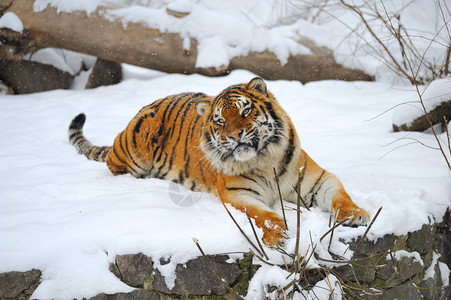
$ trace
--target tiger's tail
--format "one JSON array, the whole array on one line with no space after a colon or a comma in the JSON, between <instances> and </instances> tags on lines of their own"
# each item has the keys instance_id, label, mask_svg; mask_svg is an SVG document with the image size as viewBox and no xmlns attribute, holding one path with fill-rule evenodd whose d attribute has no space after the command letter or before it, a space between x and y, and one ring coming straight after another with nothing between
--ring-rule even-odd
<instances>
[{"instance_id":1,"label":"tiger's tail","mask_svg":"<svg viewBox=\"0 0 451 300\"><path fill-rule=\"evenodd\" d=\"M68 130L69 138L69 142L77 149L79 153L84 155L90 160L94 160L100 162L105 162L108 154L111 150L113 146L104 146L102 147L94 146L87 140L83 134L83 128L86 118L85 114L81 113L73 119L69 127L69 132Z\"/></svg>"}]
</instances>

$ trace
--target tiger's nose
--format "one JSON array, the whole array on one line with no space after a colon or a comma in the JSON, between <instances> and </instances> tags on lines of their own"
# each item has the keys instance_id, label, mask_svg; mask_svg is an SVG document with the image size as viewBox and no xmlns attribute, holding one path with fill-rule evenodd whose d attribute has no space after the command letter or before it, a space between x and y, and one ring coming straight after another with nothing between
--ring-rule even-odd
<instances>
[{"instance_id":1,"label":"tiger's nose","mask_svg":"<svg viewBox=\"0 0 451 300\"><path fill-rule=\"evenodd\" d=\"M228 135L228 137L233 139L234 140L238 142L240 141L243 133L243 129L239 129L241 130L236 131L233 133Z\"/></svg>"}]
</instances>

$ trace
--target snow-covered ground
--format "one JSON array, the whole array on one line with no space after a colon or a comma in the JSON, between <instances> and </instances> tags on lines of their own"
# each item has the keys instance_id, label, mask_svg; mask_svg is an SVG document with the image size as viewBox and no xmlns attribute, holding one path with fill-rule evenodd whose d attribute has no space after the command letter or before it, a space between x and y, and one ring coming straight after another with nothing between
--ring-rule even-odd
<instances>
[{"instance_id":1,"label":"snow-covered ground","mask_svg":"<svg viewBox=\"0 0 451 300\"><path fill-rule=\"evenodd\" d=\"M195 75L171 75L125 66L125 81L117 85L88 90L62 90L19 96L0 96L0 230L0 272L24 271L34 268L42 270L42 281L32 297L42 299L69 299L93 296L101 292L110 293L132 290L108 271L108 263L114 261L116 255L141 252L152 257L171 286L175 265L200 255L191 238L196 237L207 254L248 251L249 246L230 219L218 199L210 195L180 190L176 185L154 179L136 179L129 175L113 177L104 164L86 160L68 143L67 128L72 118L80 112L86 113L85 135L95 144L108 146L141 107L161 97L184 91L199 91L214 95L229 85L248 81L256 75L245 71L234 71L228 77L212 78ZM388 109L413 97L416 93L412 87L391 86L383 83L326 81L303 84L292 81L267 81L268 86L292 118L300 136L303 148L322 166L338 175L357 204L368 210L372 217L380 207L384 207L367 237L374 239L388 233L402 234L420 229L422 224L440 220L447 207L451 206L451 185L450 174L440 153L416 143L411 144L411 137L434 147L433 135L422 133L392 133L392 111L377 116ZM320 243L319 239L328 229L328 214L315 209L310 212L304 210L301 216L301 251L305 254L310 244L310 234L320 257L329 258L327 238ZM264 265L251 282L248 299L261 298L264 283L283 283L287 273ZM366 227L355 228L341 227L335 231L331 251L342 256L346 246L338 239L355 237L362 234ZM286 250L293 253L296 217L292 210L287 210L290 232ZM250 237L252 232L243 213L230 209ZM281 253L266 249L273 263L282 263ZM171 257L171 263L163 266L158 265L160 257ZM344 256L353 254L348 250Z\"/></svg>"},{"instance_id":2,"label":"snow-covered ground","mask_svg":"<svg viewBox=\"0 0 451 300\"><path fill-rule=\"evenodd\" d=\"M255 76L247 71L234 71L227 77L209 78L198 75L170 75L124 65L125 80L118 85L82 91L86 74L79 75L71 89L19 96L0 96L0 272L24 271L34 268L42 270L42 281L32 297L40 299L68 299L90 297L102 292L111 293L132 290L107 270L116 255L141 252L152 257L169 285L173 284L175 265L200 255L191 238L195 236L207 254L247 251L250 247L233 224L218 199L210 195L181 190L177 185L156 179L136 179L129 175L114 177L103 164L86 160L68 143L67 128L71 119L80 112L87 113L86 136L97 145L109 145L141 107L163 96L186 91L204 92L213 95L232 84L247 82ZM360 24L351 14L342 10L324 11L302 9L303 1L221 0L78 0L35 0L34 11L41 11L51 4L61 12L80 10L92 13L100 6L113 2L120 5L133 4L128 8L100 10L103 15L123 23L140 22L147 26L181 34L187 49L193 37L198 41L197 65L203 67L226 65L231 57L265 49L273 50L283 64L290 54L309 53L308 49L298 43L303 36L312 39L318 45L332 48L337 61L349 67L360 68L377 77L379 83L327 81L303 84L287 81L268 81L267 85L290 115L298 131L302 146L320 165L338 175L356 203L374 215L379 208L384 207L367 237L374 240L388 233L402 234L420 229L422 224L440 220L451 201L450 173L441 154L414 141L418 140L427 145L436 146L434 137L426 133L392 133L392 122L406 122L418 112L408 104L396 108L395 114L389 109L398 104L418 99L415 88L383 83L394 80L382 62L373 59L371 49L362 46L362 38L368 38L368 33L357 31L361 36L351 35L349 29ZM427 48L426 58L441 62L448 37L439 12L428 0L409 1L385 1L388 10L396 10L409 2L402 15L402 21L416 41L420 52ZM329 214L315 209L301 213L301 253L305 254L311 245L310 236L320 257L330 258L328 239L318 240L328 229ZM91 67L94 58L49 48L27 58L56 66L73 74L78 72L82 61ZM265 283L285 286L287 273L279 268L263 265L252 280L247 299L261 299ZM360 236L366 228L339 227L335 232L330 251L349 258L352 254L339 240ZM449 99L449 78L432 84L424 95L430 108L440 101ZM289 228L286 252L294 252L296 215L292 210L287 210ZM0 20L0 26L21 32L24 25L15 15L5 14ZM253 235L245 215L229 208L248 235ZM266 249L273 263L283 263L280 253ZM166 13L167 8L190 14L180 19ZM326 281L321 281L315 293L328 294ZM171 264L159 265L160 257L171 257ZM442 276L449 275L449 269L441 263ZM446 42L428 44L432 38ZM375 31L383 33L383 28L375 26ZM389 47L398 47L395 40Z\"/></svg>"}]
</instances>

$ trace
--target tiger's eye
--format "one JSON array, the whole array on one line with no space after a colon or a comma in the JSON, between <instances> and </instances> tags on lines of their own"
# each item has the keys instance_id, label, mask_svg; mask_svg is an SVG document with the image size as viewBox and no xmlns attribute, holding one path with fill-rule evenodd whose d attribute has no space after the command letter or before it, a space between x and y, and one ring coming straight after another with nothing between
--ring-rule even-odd
<instances>
[{"instance_id":1,"label":"tiger's eye","mask_svg":"<svg viewBox=\"0 0 451 300\"><path fill-rule=\"evenodd\" d=\"M246 117L247 116L251 113L251 109L249 108L248 108L244 110L242 114L242 115Z\"/></svg>"}]
</instances>

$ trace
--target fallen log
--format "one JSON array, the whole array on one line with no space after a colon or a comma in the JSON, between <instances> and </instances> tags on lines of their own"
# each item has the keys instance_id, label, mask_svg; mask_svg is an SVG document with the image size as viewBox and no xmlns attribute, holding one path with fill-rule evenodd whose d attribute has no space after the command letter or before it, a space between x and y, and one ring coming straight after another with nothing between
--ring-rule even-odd
<instances>
[{"instance_id":1,"label":"fallen log","mask_svg":"<svg viewBox=\"0 0 451 300\"><path fill-rule=\"evenodd\" d=\"M257 53L253 52L245 56L232 58L228 66L220 67L200 68L196 67L197 50L197 41L191 37L190 49L184 49L183 40L177 33L161 32L156 29L149 28L137 23L129 23L125 29L120 21L112 21L103 16L101 12L106 8L102 7L89 14L83 11L75 11L70 13L58 12L56 8L49 6L39 12L33 12L33 1L25 0L14 0L9 7L4 8L3 12L13 12L19 17L23 24L25 30L20 34L12 33L7 29L0 29L0 58L5 59L19 59L28 53L47 47L61 48L91 55L107 60L135 65L170 73L182 73L187 74L198 73L211 76L223 75L235 69L244 69L249 70L266 79L283 79L298 80L305 83L314 80L334 79L347 80L374 80L374 77L368 75L361 71L346 68L336 63L331 52L314 46L310 47L314 55L301 55L291 56L286 64L282 66L276 55L268 51Z\"/></svg>"}]
</instances>

